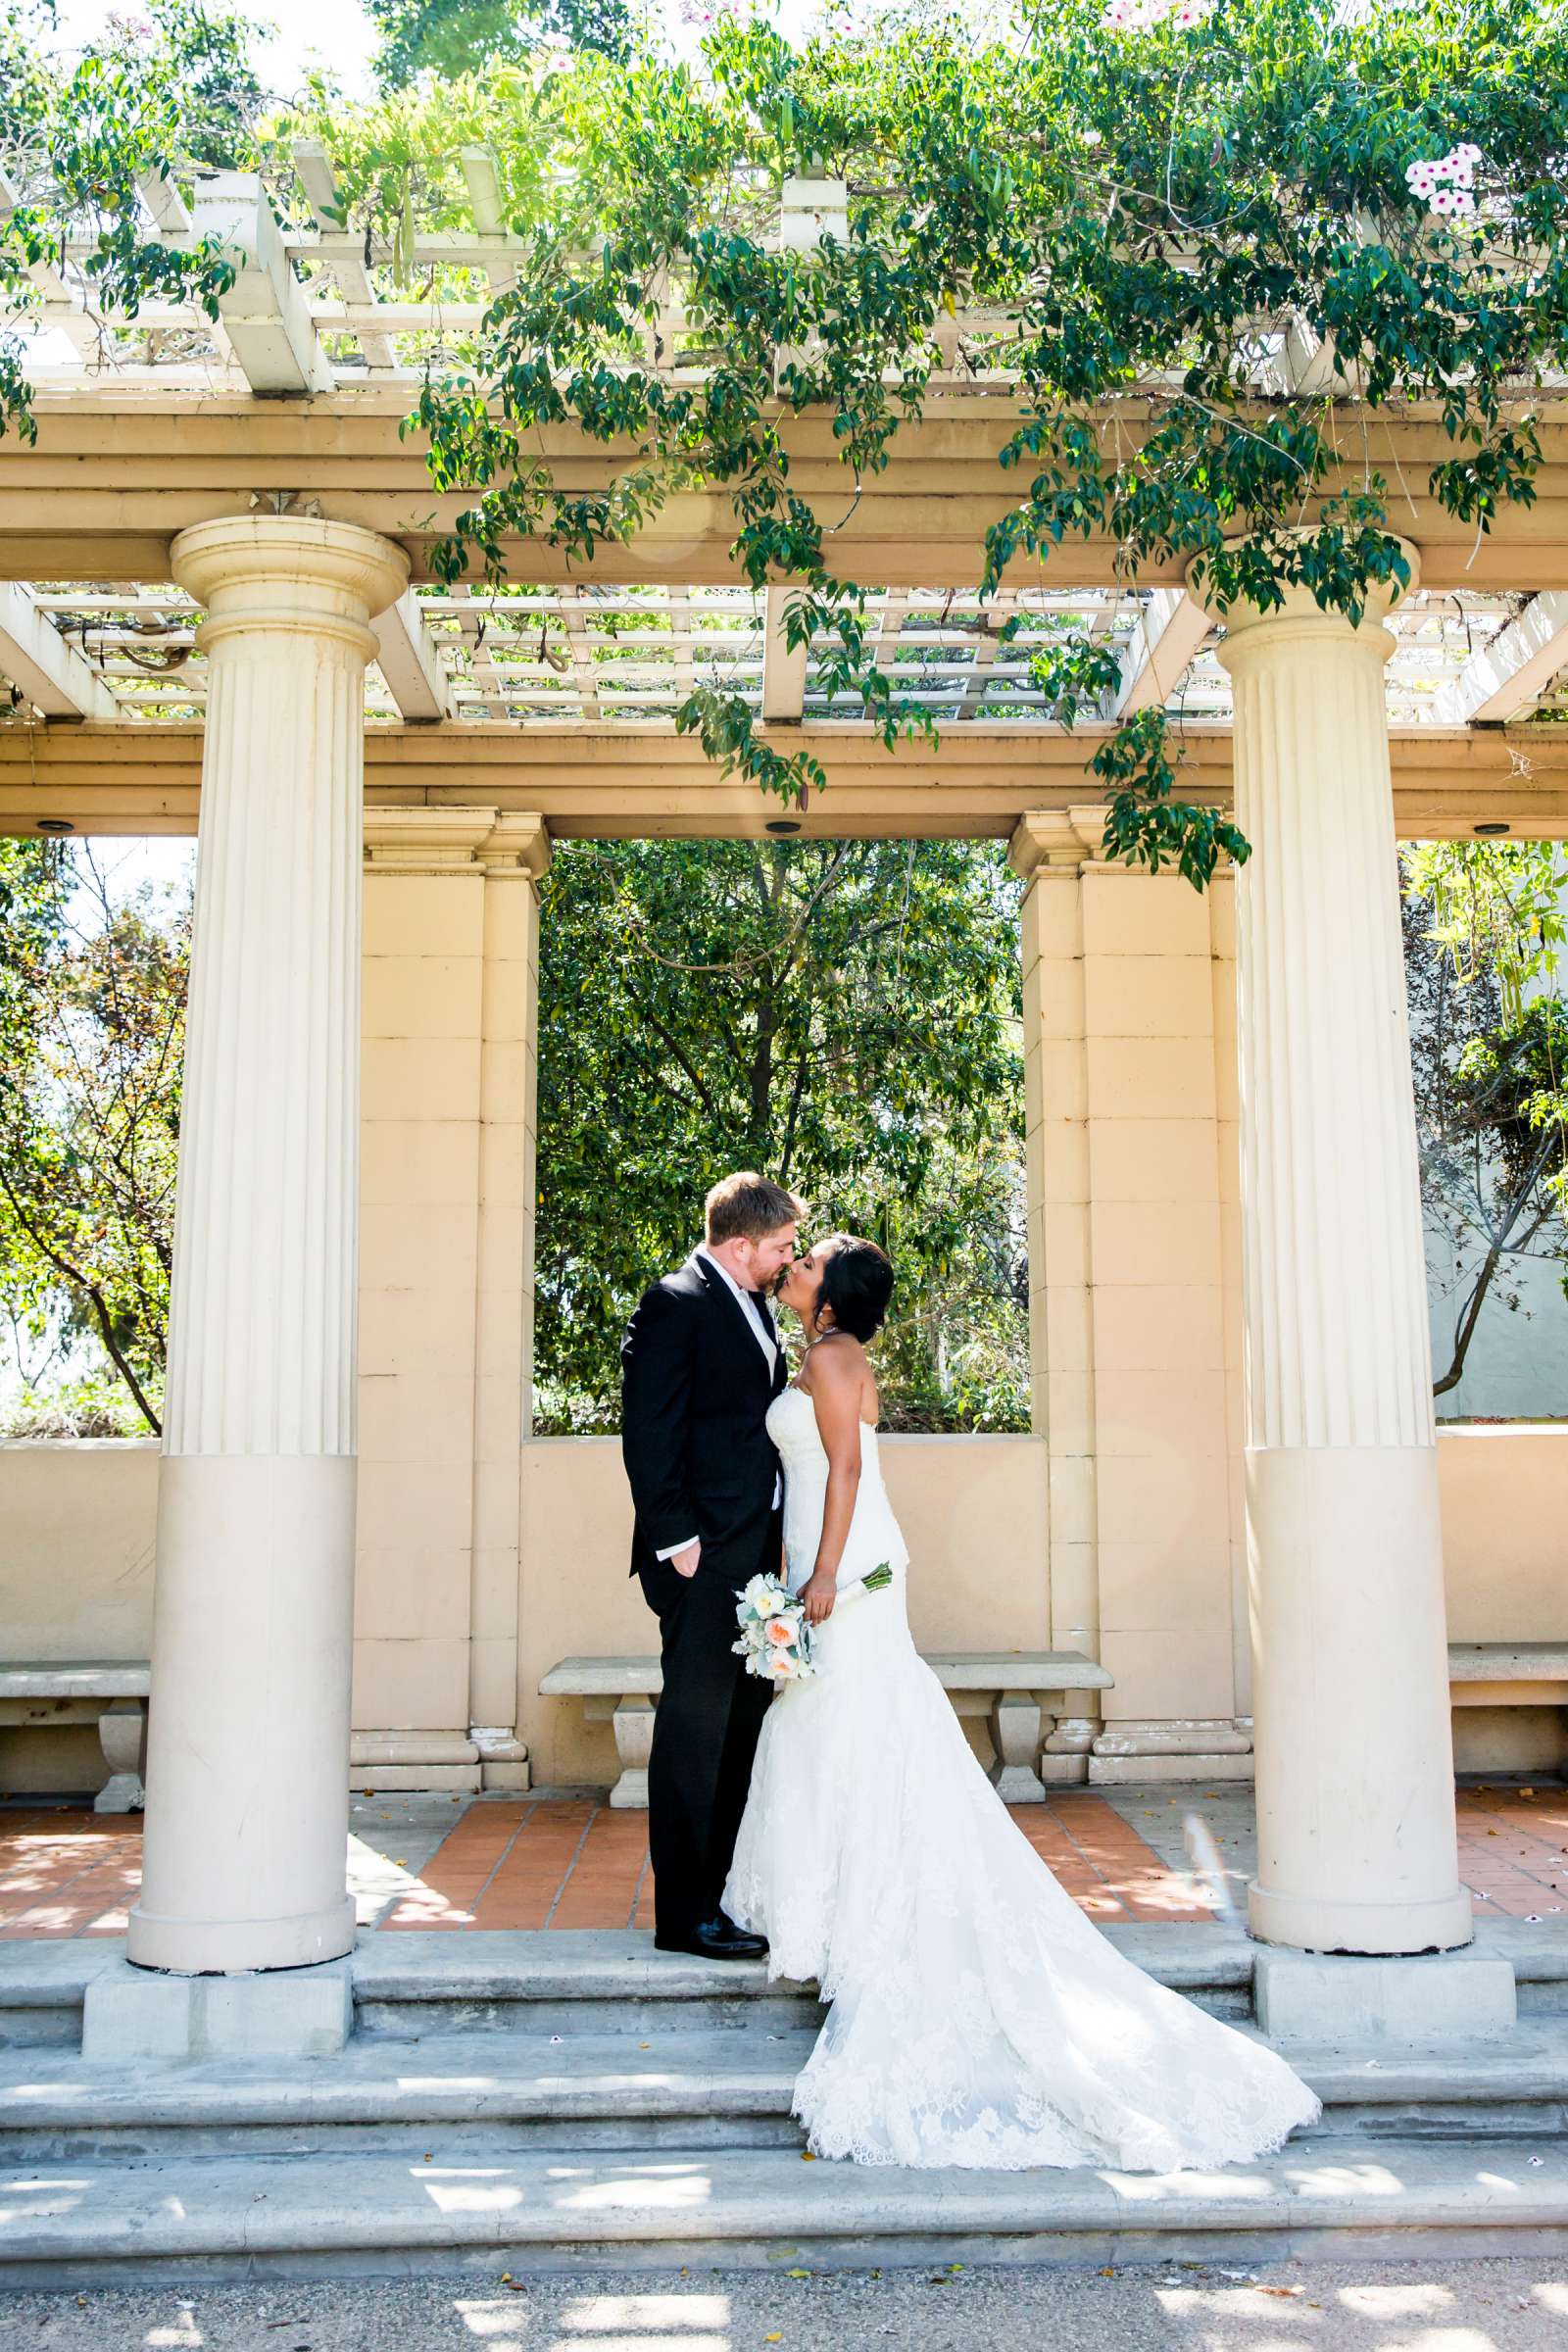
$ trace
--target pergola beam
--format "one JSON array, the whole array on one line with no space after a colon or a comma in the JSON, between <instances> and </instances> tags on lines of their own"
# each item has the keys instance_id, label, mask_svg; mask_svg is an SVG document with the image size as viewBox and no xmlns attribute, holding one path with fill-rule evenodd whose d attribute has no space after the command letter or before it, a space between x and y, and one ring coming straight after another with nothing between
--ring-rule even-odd
<instances>
[{"instance_id":1,"label":"pergola beam","mask_svg":"<svg viewBox=\"0 0 1568 2352\"><path fill-rule=\"evenodd\" d=\"M1568 592L1559 590L1538 593L1516 619L1474 655L1460 673L1437 697L1436 715L1441 723L1504 722L1527 714L1568 663Z\"/></svg>"},{"instance_id":2,"label":"pergola beam","mask_svg":"<svg viewBox=\"0 0 1568 2352\"><path fill-rule=\"evenodd\" d=\"M406 386L367 382L305 402L260 401L234 391L172 392L146 380L89 395L39 384L35 448L0 440L0 577L168 581L170 538L182 527L245 510L252 498L290 490L329 518L351 521L394 537L410 556L416 580L432 577L431 550L471 501L471 490L433 491L417 435L399 436L412 398ZM871 587L973 589L985 528L1011 510L1017 490L997 461L1018 413L1008 397L937 393L895 439L886 470L864 482L858 502L825 415L781 419L792 484L838 518L839 568ZM1474 525L1442 511L1425 486L1433 464L1450 452L1438 419L1417 407L1389 416L1348 406L1336 414L1345 466L1331 467L1320 487L1324 499L1360 486L1360 453L1410 489L1399 526L1420 550L1422 585L1433 592L1568 590L1568 404L1544 406L1537 504L1503 509L1478 544ZM734 516L721 490L679 492L629 541L601 550L588 573L565 551L519 539L504 550L514 577L539 582L735 584ZM536 449L566 492L594 496L611 482L616 460L573 429L544 427ZM1054 564L1084 589L1125 586L1119 544L1109 535L1075 543ZM1147 419L1133 402L1104 419L1105 445L1135 449ZM1174 590L1183 584L1176 556L1145 566L1139 584Z\"/></svg>"},{"instance_id":3,"label":"pergola beam","mask_svg":"<svg viewBox=\"0 0 1568 2352\"><path fill-rule=\"evenodd\" d=\"M1148 707L1163 707L1207 637L1212 624L1207 614L1184 589L1157 589L1151 594L1124 666L1122 682L1113 704L1114 714L1119 717Z\"/></svg>"},{"instance_id":4,"label":"pergola beam","mask_svg":"<svg viewBox=\"0 0 1568 2352\"><path fill-rule=\"evenodd\" d=\"M496 155L490 147L472 143L460 148L459 159L476 227L482 239L495 241L493 256L487 253L484 264L493 295L504 293L514 285L516 274L513 257L520 242L507 231Z\"/></svg>"},{"instance_id":5,"label":"pergola beam","mask_svg":"<svg viewBox=\"0 0 1568 2352\"><path fill-rule=\"evenodd\" d=\"M805 644L792 648L785 640L784 613L788 598L800 592L787 586L769 586L765 592L765 609L761 714L764 722L797 725L803 721L810 648Z\"/></svg>"},{"instance_id":6,"label":"pergola beam","mask_svg":"<svg viewBox=\"0 0 1568 2352\"><path fill-rule=\"evenodd\" d=\"M327 394L333 387L334 373L318 338L305 291L297 277L268 201L253 174L216 171L197 178L192 232L214 238L235 265L237 273L233 285L219 297L220 318L234 358L253 393L265 397Z\"/></svg>"},{"instance_id":7,"label":"pergola beam","mask_svg":"<svg viewBox=\"0 0 1568 2352\"><path fill-rule=\"evenodd\" d=\"M341 231L344 224L332 159L323 141L303 137L294 141L292 150L296 171L318 220L321 227ZM361 251L333 250L332 271L347 304L373 305L376 297ZM395 346L386 334L368 327L359 335L360 347L368 368L390 368L398 363ZM312 305L313 324L318 323Z\"/></svg>"},{"instance_id":8,"label":"pergola beam","mask_svg":"<svg viewBox=\"0 0 1568 2352\"><path fill-rule=\"evenodd\" d=\"M439 661L431 633L419 610L416 593L411 589L370 623L377 647L376 662L403 720L413 724L432 724L455 715L451 684Z\"/></svg>"},{"instance_id":9,"label":"pergola beam","mask_svg":"<svg viewBox=\"0 0 1568 2352\"><path fill-rule=\"evenodd\" d=\"M366 731L366 798L369 807L488 807L538 811L561 838L760 837L778 807L743 778L722 779L691 741L665 728L466 721L414 727L371 722ZM1024 813L1082 807L1097 799L1086 766L1106 729L1085 725L1072 734L1029 723L948 729L938 749L911 741L890 756L865 724L818 722L780 735L781 746L811 751L829 775L803 821L807 835L915 838L1007 838ZM41 818L66 821L84 833L175 834L195 832L204 730L185 721L154 726L122 722L60 729L0 726L0 832L31 834ZM1504 824L1517 838L1568 838L1568 733L1439 730L1421 726L1393 732L1391 746L1396 826L1402 839L1465 838L1481 824ZM1182 794L1228 808L1231 795L1231 738L1226 728L1183 729Z\"/></svg>"},{"instance_id":10,"label":"pergola beam","mask_svg":"<svg viewBox=\"0 0 1568 2352\"><path fill-rule=\"evenodd\" d=\"M71 645L36 607L28 589L15 582L0 582L0 671L46 719L61 722L94 721L119 723L116 698L76 648Z\"/></svg>"}]
</instances>

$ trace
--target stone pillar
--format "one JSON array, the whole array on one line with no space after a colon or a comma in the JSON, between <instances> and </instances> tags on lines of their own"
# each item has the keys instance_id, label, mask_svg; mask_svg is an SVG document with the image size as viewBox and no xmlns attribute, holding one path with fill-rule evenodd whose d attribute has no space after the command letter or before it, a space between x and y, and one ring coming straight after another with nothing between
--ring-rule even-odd
<instances>
[{"instance_id":1,"label":"stone pillar","mask_svg":"<svg viewBox=\"0 0 1568 2352\"><path fill-rule=\"evenodd\" d=\"M207 612L198 641L208 661L208 697L159 1520L143 1889L129 1919L128 1955L144 1968L194 1974L289 1968L345 1954L355 1932L345 1881L355 1476L354 1413L364 671L374 647L368 619L395 600L409 576L402 552L362 528L317 519L252 516L200 524L174 539L172 569Z\"/></svg>"},{"instance_id":2,"label":"stone pillar","mask_svg":"<svg viewBox=\"0 0 1568 2352\"><path fill-rule=\"evenodd\" d=\"M1428 1318L1383 674L1394 642L1380 624L1389 597L1356 629L1294 590L1278 612L1233 608L1221 658L1234 682L1236 812L1253 852L1237 881L1248 1517L1253 1640L1258 1857L1250 1920L1262 1939L1314 1950L1395 1955L1461 1945L1471 1936L1469 1896L1458 1886Z\"/></svg>"},{"instance_id":3,"label":"stone pillar","mask_svg":"<svg viewBox=\"0 0 1568 2352\"><path fill-rule=\"evenodd\" d=\"M484 962L481 1035L469 1686L469 1713L486 1788L525 1788L530 1782L526 1746L518 1740L519 1447L532 1432L539 926L538 884L550 863L551 838L538 814L503 811L480 853L484 870Z\"/></svg>"},{"instance_id":4,"label":"stone pillar","mask_svg":"<svg viewBox=\"0 0 1568 2352\"><path fill-rule=\"evenodd\" d=\"M1046 1445L1051 1645L1100 1657L1094 1377L1090 1326L1090 1177L1081 886L1082 842L1062 812L1044 811L1021 817L1011 843L1011 861L1026 883L1019 917L1024 1017L1025 1160L1033 1430ZM1040 1766L1045 1780L1074 1785L1087 1778L1089 1751L1099 1725L1097 1693L1069 1692Z\"/></svg>"},{"instance_id":5,"label":"stone pillar","mask_svg":"<svg viewBox=\"0 0 1568 2352\"><path fill-rule=\"evenodd\" d=\"M1102 859L1102 807L1025 815L1012 840L1013 864L1032 876L1023 909L1031 1308L1037 1426L1046 1436L1050 1470L1053 1645L1085 1649L1115 1677L1109 1691L1074 1693L1047 1741L1042 1773L1046 1781L1250 1778L1250 1736L1237 1728L1222 1332L1221 1162L1215 1083L1215 954L1208 902L1174 874L1150 875Z\"/></svg>"},{"instance_id":6,"label":"stone pillar","mask_svg":"<svg viewBox=\"0 0 1568 2352\"><path fill-rule=\"evenodd\" d=\"M529 1408L537 904L533 885L549 859L550 840L539 815L458 806L379 808L367 816L360 1400L362 1424L352 1786L381 1788L526 1788L528 1760L515 1733L519 1446Z\"/></svg>"}]
</instances>

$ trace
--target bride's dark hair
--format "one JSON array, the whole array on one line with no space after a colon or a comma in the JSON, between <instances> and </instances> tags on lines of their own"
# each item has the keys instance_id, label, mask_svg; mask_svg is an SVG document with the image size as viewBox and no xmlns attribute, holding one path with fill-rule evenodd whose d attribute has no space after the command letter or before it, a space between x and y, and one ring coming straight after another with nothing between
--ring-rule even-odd
<instances>
[{"instance_id":1,"label":"bride's dark hair","mask_svg":"<svg viewBox=\"0 0 1568 2352\"><path fill-rule=\"evenodd\" d=\"M864 1343L869 1342L884 1322L895 1284L894 1270L886 1253L873 1242L842 1233L829 1237L828 1251L822 1262L821 1282L815 1312L819 1319L824 1307L832 1309L833 1327L846 1332Z\"/></svg>"}]
</instances>

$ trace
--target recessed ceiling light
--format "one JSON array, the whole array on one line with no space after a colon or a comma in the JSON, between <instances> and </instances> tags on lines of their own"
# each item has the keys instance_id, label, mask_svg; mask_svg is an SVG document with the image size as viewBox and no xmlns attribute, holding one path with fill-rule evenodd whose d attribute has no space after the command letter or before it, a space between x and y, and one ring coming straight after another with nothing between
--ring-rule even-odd
<instances>
[{"instance_id":1,"label":"recessed ceiling light","mask_svg":"<svg viewBox=\"0 0 1568 2352\"><path fill-rule=\"evenodd\" d=\"M1476 835L1486 837L1505 835L1512 829L1508 823L1499 821L1488 821L1475 824L1472 830Z\"/></svg>"},{"instance_id":2,"label":"recessed ceiling light","mask_svg":"<svg viewBox=\"0 0 1568 2352\"><path fill-rule=\"evenodd\" d=\"M37 829L42 833L49 835L63 835L72 833L74 829L74 821L59 817L42 817L37 820Z\"/></svg>"},{"instance_id":3,"label":"recessed ceiling light","mask_svg":"<svg viewBox=\"0 0 1568 2352\"><path fill-rule=\"evenodd\" d=\"M802 829L800 822L793 819L778 819L765 821L765 829L770 835L789 836L799 834Z\"/></svg>"}]
</instances>

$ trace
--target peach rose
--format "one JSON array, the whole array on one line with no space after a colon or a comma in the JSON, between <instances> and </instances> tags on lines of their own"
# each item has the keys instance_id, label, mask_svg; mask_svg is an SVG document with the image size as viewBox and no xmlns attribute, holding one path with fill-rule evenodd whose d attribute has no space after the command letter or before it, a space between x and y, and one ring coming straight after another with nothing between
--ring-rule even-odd
<instances>
[{"instance_id":1,"label":"peach rose","mask_svg":"<svg viewBox=\"0 0 1568 2352\"><path fill-rule=\"evenodd\" d=\"M767 1639L776 1645L787 1646L794 1642L796 1636L796 1629L792 1621L779 1617L768 1619L766 1626Z\"/></svg>"}]
</instances>

